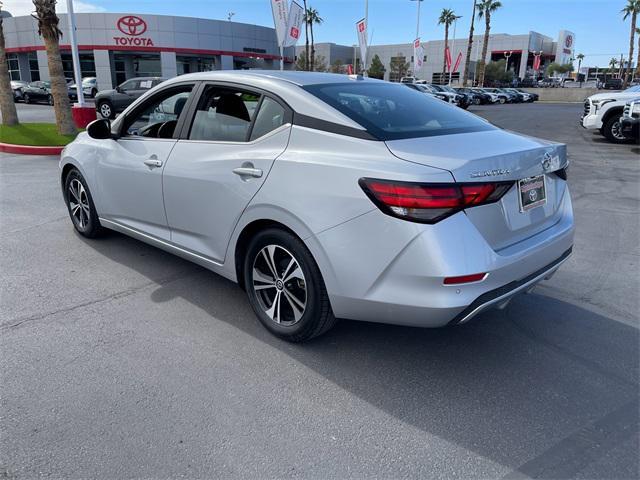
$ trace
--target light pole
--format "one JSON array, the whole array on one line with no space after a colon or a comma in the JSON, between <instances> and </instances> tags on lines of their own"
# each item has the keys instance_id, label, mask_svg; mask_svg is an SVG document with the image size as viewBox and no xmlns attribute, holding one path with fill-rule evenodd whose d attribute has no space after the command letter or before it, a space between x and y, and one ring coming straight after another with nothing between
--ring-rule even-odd
<instances>
[{"instance_id":1,"label":"light pole","mask_svg":"<svg viewBox=\"0 0 640 480\"><path fill-rule=\"evenodd\" d=\"M503 54L506 60L505 69L505 74L508 70L508 68L509 58L512 56L513 52L511 51L504 51Z\"/></svg>"},{"instance_id":2,"label":"light pole","mask_svg":"<svg viewBox=\"0 0 640 480\"><path fill-rule=\"evenodd\" d=\"M423 0L410 0L412 1L416 1L417 3L417 18L416 33L416 37L414 38L418 38L420 29L419 27L420 25L420 5Z\"/></svg>"},{"instance_id":3,"label":"light pole","mask_svg":"<svg viewBox=\"0 0 640 480\"><path fill-rule=\"evenodd\" d=\"M457 20L458 19L463 17L461 16L456 16L454 20L454 30L452 46L451 53L451 58L453 62L453 53L455 49L456 34ZM450 65L449 72L449 81L448 85L451 86L452 80L452 76L453 70Z\"/></svg>"},{"instance_id":4,"label":"light pole","mask_svg":"<svg viewBox=\"0 0 640 480\"><path fill-rule=\"evenodd\" d=\"M86 107L82 86L82 73L81 73L79 56L76 31L75 16L73 8L73 0L67 0L67 12L70 34L70 42L74 72L74 78L76 85L76 90L79 107Z\"/></svg>"}]
</instances>

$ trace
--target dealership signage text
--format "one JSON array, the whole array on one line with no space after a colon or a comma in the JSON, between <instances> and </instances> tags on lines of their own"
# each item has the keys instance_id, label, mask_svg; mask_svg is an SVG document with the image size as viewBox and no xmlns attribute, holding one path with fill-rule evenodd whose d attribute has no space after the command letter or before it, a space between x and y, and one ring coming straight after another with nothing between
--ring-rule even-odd
<instances>
[{"instance_id":1,"label":"dealership signage text","mask_svg":"<svg viewBox=\"0 0 640 480\"><path fill-rule=\"evenodd\" d=\"M113 39L116 44L122 46L130 46L143 47L154 46L153 42L150 38L140 36L147 31L147 23L142 18L132 15L120 17L116 23L117 28L126 36L114 36Z\"/></svg>"}]
</instances>

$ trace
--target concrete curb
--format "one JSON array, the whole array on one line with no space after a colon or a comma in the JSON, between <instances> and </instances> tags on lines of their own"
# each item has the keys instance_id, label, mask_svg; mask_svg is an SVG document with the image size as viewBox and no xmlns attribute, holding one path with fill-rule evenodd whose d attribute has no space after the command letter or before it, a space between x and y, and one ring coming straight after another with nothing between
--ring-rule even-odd
<instances>
[{"instance_id":1,"label":"concrete curb","mask_svg":"<svg viewBox=\"0 0 640 480\"><path fill-rule=\"evenodd\" d=\"M64 148L64 146L41 146L21 145L2 143L0 143L0 152L9 153L29 155L59 155Z\"/></svg>"}]
</instances>

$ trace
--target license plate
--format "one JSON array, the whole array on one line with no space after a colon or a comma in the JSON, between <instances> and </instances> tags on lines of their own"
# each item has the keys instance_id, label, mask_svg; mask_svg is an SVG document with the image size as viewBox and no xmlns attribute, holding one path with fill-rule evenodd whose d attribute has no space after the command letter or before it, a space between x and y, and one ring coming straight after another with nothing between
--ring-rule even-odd
<instances>
[{"instance_id":1,"label":"license plate","mask_svg":"<svg viewBox=\"0 0 640 480\"><path fill-rule=\"evenodd\" d=\"M542 205L546 204L546 197L545 178L544 174L539 176L531 177L524 179L518 180L518 188L520 204L520 211L525 212Z\"/></svg>"}]
</instances>

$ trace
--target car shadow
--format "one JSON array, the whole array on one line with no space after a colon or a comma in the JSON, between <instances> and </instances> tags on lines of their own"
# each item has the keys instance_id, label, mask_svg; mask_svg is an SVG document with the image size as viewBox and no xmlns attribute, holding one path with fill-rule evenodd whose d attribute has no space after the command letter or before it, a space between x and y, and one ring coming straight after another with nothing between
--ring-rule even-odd
<instances>
[{"instance_id":1,"label":"car shadow","mask_svg":"<svg viewBox=\"0 0 640 480\"><path fill-rule=\"evenodd\" d=\"M236 284L183 260L119 234L112 233L100 242L87 241L96 251L141 273L159 285L149 294L152 302L163 303L178 298L187 301L213 317L247 333L249 341L258 341L279 350L354 395L400 421L465 448L511 469L508 477L571 478L586 470L590 478L637 478L640 473L637 460L639 426L638 377L640 339L638 329L575 304L553 298L540 286L539 293L517 296L505 310L485 312L467 325L443 329L422 329L343 320L331 332L304 345L291 344L273 337L258 323L242 291ZM184 274L168 281L157 275L156 262L170 262ZM615 468L607 460L615 451ZM212 320L210 334L215 337L215 324Z\"/></svg>"}]
</instances>

